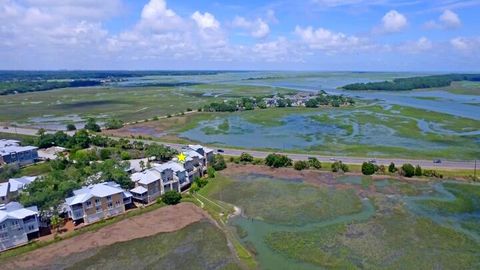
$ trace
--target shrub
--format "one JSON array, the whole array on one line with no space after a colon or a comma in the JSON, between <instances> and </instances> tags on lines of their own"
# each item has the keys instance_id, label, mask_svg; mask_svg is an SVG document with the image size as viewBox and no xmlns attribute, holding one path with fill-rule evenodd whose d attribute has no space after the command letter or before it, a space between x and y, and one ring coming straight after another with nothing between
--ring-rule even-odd
<instances>
[{"instance_id":1,"label":"shrub","mask_svg":"<svg viewBox=\"0 0 480 270\"><path fill-rule=\"evenodd\" d=\"M397 168L396 168L394 163L392 162L391 162L388 168L388 171L391 173L395 173L397 170Z\"/></svg>"},{"instance_id":2,"label":"shrub","mask_svg":"<svg viewBox=\"0 0 480 270\"><path fill-rule=\"evenodd\" d=\"M122 120L118 119L110 118L112 119L108 119L105 123L105 128L108 129L119 129L123 127L124 126L124 122Z\"/></svg>"},{"instance_id":3,"label":"shrub","mask_svg":"<svg viewBox=\"0 0 480 270\"><path fill-rule=\"evenodd\" d=\"M415 168L415 176L422 176L422 167L421 169L420 165L417 165Z\"/></svg>"},{"instance_id":4,"label":"shrub","mask_svg":"<svg viewBox=\"0 0 480 270\"><path fill-rule=\"evenodd\" d=\"M295 171L296 170L303 170L308 168L308 163L305 161L295 161L293 166L294 166Z\"/></svg>"},{"instance_id":5,"label":"shrub","mask_svg":"<svg viewBox=\"0 0 480 270\"><path fill-rule=\"evenodd\" d=\"M216 154L213 159L212 166L216 171L220 171L226 168L227 168L227 166L223 156L219 154Z\"/></svg>"},{"instance_id":6,"label":"shrub","mask_svg":"<svg viewBox=\"0 0 480 270\"><path fill-rule=\"evenodd\" d=\"M273 153L274 154L269 154L265 159L265 164L268 166L275 168L283 167L287 167L292 165L292 160L286 156L284 155Z\"/></svg>"},{"instance_id":7,"label":"shrub","mask_svg":"<svg viewBox=\"0 0 480 270\"><path fill-rule=\"evenodd\" d=\"M349 171L349 167L341 161L335 161L331 166L332 172L347 172Z\"/></svg>"},{"instance_id":8,"label":"shrub","mask_svg":"<svg viewBox=\"0 0 480 270\"><path fill-rule=\"evenodd\" d=\"M101 148L103 149L100 149L99 155L101 160L105 160L110 158L111 154L111 151L110 150L106 148Z\"/></svg>"},{"instance_id":9,"label":"shrub","mask_svg":"<svg viewBox=\"0 0 480 270\"><path fill-rule=\"evenodd\" d=\"M213 167L208 167L207 170L208 177L213 178L215 178L216 171L215 170Z\"/></svg>"},{"instance_id":10,"label":"shrub","mask_svg":"<svg viewBox=\"0 0 480 270\"><path fill-rule=\"evenodd\" d=\"M197 185L199 189L202 188L208 184L208 179L204 178L196 177L195 178L193 182Z\"/></svg>"},{"instance_id":11,"label":"shrub","mask_svg":"<svg viewBox=\"0 0 480 270\"><path fill-rule=\"evenodd\" d=\"M129 152L123 151L122 151L120 155L120 158L123 160L128 160L130 159L130 155Z\"/></svg>"},{"instance_id":12,"label":"shrub","mask_svg":"<svg viewBox=\"0 0 480 270\"><path fill-rule=\"evenodd\" d=\"M423 170L423 175L427 177L443 178L443 175L434 170Z\"/></svg>"},{"instance_id":13,"label":"shrub","mask_svg":"<svg viewBox=\"0 0 480 270\"><path fill-rule=\"evenodd\" d=\"M412 165L408 163L402 166L402 174L406 177L411 177L415 175L415 167Z\"/></svg>"},{"instance_id":14,"label":"shrub","mask_svg":"<svg viewBox=\"0 0 480 270\"><path fill-rule=\"evenodd\" d=\"M96 132L100 132L101 130L100 126L97 124L94 118L89 118L86 123L84 128L87 130L93 131Z\"/></svg>"},{"instance_id":15,"label":"shrub","mask_svg":"<svg viewBox=\"0 0 480 270\"><path fill-rule=\"evenodd\" d=\"M198 192L200 188L199 188L197 183L195 182L193 182L190 187L190 193L194 193Z\"/></svg>"},{"instance_id":16,"label":"shrub","mask_svg":"<svg viewBox=\"0 0 480 270\"><path fill-rule=\"evenodd\" d=\"M248 153L244 152L240 155L240 161L245 162L252 162L254 160L253 156Z\"/></svg>"},{"instance_id":17,"label":"shrub","mask_svg":"<svg viewBox=\"0 0 480 270\"><path fill-rule=\"evenodd\" d=\"M166 204L169 205L173 205L177 204L181 201L182 197L182 196L179 192L172 190L166 192L165 193L162 197L162 201Z\"/></svg>"},{"instance_id":18,"label":"shrub","mask_svg":"<svg viewBox=\"0 0 480 270\"><path fill-rule=\"evenodd\" d=\"M362 173L365 175L373 175L375 172L375 165L373 163L369 162L364 162L362 165Z\"/></svg>"},{"instance_id":19,"label":"shrub","mask_svg":"<svg viewBox=\"0 0 480 270\"><path fill-rule=\"evenodd\" d=\"M159 118L158 116L154 116L152 120L156 121L160 119Z\"/></svg>"},{"instance_id":20,"label":"shrub","mask_svg":"<svg viewBox=\"0 0 480 270\"><path fill-rule=\"evenodd\" d=\"M309 167L317 169L321 169L322 167L320 162L317 158L313 157L311 157L308 159Z\"/></svg>"},{"instance_id":21,"label":"shrub","mask_svg":"<svg viewBox=\"0 0 480 270\"><path fill-rule=\"evenodd\" d=\"M67 131L73 131L77 129L75 125L72 123L68 123L66 127Z\"/></svg>"}]
</instances>

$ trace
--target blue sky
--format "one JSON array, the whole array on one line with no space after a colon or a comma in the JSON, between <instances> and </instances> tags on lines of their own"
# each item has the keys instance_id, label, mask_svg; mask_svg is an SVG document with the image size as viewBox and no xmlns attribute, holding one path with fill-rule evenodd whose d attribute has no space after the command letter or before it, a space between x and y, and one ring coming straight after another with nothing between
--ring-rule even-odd
<instances>
[{"instance_id":1,"label":"blue sky","mask_svg":"<svg viewBox=\"0 0 480 270\"><path fill-rule=\"evenodd\" d=\"M405 0L350 0L258 1L126 0L0 0L0 69L204 69L331 70L416 71L480 71L480 0L441 0L433 1Z\"/></svg>"}]
</instances>

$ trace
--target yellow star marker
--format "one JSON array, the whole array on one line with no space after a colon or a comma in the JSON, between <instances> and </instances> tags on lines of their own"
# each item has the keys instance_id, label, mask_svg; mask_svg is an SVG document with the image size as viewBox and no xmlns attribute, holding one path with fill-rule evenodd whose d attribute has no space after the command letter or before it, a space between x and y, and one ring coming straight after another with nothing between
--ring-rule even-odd
<instances>
[{"instance_id":1,"label":"yellow star marker","mask_svg":"<svg viewBox=\"0 0 480 270\"><path fill-rule=\"evenodd\" d=\"M178 160L181 162L185 162L187 156L183 153L179 153L181 154L177 155Z\"/></svg>"}]
</instances>

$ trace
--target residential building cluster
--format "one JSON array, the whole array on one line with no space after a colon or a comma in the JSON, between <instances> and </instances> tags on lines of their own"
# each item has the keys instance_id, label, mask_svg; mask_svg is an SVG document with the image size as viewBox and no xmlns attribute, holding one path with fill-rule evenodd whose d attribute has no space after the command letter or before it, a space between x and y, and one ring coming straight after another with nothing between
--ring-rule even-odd
<instances>
[{"instance_id":1,"label":"residential building cluster","mask_svg":"<svg viewBox=\"0 0 480 270\"><path fill-rule=\"evenodd\" d=\"M267 107L278 107L281 101L289 100L290 103L291 101L291 106L296 107L304 107L306 106L306 102L317 97L317 93L309 92L300 92L293 95L286 95L282 96L276 95L270 98L264 98L263 100L265 103Z\"/></svg>"},{"instance_id":2,"label":"residential building cluster","mask_svg":"<svg viewBox=\"0 0 480 270\"><path fill-rule=\"evenodd\" d=\"M154 202L167 191L174 190L179 192L188 188L195 178L203 176L206 172L208 164L213 161L214 151L201 145L189 145L182 150L185 159L181 161L175 158L165 163L152 163L147 169L133 170L130 179L134 184L134 188L130 190L124 190L116 182L106 182L89 185L73 191L72 196L66 198L64 204L59 206L61 215L73 221L75 225L92 223L121 214L130 208L135 207L135 203L148 204ZM38 178L36 177L11 178L8 182L0 183L0 251L28 243L33 238L38 237L40 228L44 223L40 223L38 210L35 206L26 208L14 201L27 186Z\"/></svg>"},{"instance_id":3,"label":"residential building cluster","mask_svg":"<svg viewBox=\"0 0 480 270\"><path fill-rule=\"evenodd\" d=\"M38 160L38 148L34 146L21 146L19 141L15 140L11 140L1 139L0 142L0 165L5 164L16 163L20 165L26 165L34 163L37 158Z\"/></svg>"}]
</instances>

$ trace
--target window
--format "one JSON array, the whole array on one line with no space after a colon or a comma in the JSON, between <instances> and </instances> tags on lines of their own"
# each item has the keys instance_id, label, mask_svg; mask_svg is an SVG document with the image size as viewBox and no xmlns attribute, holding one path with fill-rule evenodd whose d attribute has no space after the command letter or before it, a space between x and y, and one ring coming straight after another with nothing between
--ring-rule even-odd
<instances>
[{"instance_id":1,"label":"window","mask_svg":"<svg viewBox=\"0 0 480 270\"><path fill-rule=\"evenodd\" d=\"M92 207L92 205L91 201L87 201L86 204L86 208L88 209Z\"/></svg>"},{"instance_id":2,"label":"window","mask_svg":"<svg viewBox=\"0 0 480 270\"><path fill-rule=\"evenodd\" d=\"M0 231L2 231L6 230L7 226L6 223L2 223L4 224L0 224Z\"/></svg>"},{"instance_id":3,"label":"window","mask_svg":"<svg viewBox=\"0 0 480 270\"><path fill-rule=\"evenodd\" d=\"M116 201L115 204L116 207L119 207L120 205L120 201Z\"/></svg>"},{"instance_id":4,"label":"window","mask_svg":"<svg viewBox=\"0 0 480 270\"><path fill-rule=\"evenodd\" d=\"M99 198L95 198L95 203L96 205L100 204L100 199Z\"/></svg>"},{"instance_id":5,"label":"window","mask_svg":"<svg viewBox=\"0 0 480 270\"><path fill-rule=\"evenodd\" d=\"M108 199L106 200L110 202L112 199L112 197L110 196L105 197Z\"/></svg>"},{"instance_id":6,"label":"window","mask_svg":"<svg viewBox=\"0 0 480 270\"><path fill-rule=\"evenodd\" d=\"M102 209L99 205L98 207L97 205L96 210L97 213L102 212Z\"/></svg>"},{"instance_id":7,"label":"window","mask_svg":"<svg viewBox=\"0 0 480 270\"><path fill-rule=\"evenodd\" d=\"M31 231L35 229L35 226L33 225L29 225L28 228L29 231Z\"/></svg>"},{"instance_id":8,"label":"window","mask_svg":"<svg viewBox=\"0 0 480 270\"><path fill-rule=\"evenodd\" d=\"M13 221L12 222L12 229L21 229L20 224L18 221L19 220L15 220Z\"/></svg>"},{"instance_id":9,"label":"window","mask_svg":"<svg viewBox=\"0 0 480 270\"><path fill-rule=\"evenodd\" d=\"M111 209L113 208L113 203L111 202L108 203L108 208Z\"/></svg>"},{"instance_id":10,"label":"window","mask_svg":"<svg viewBox=\"0 0 480 270\"><path fill-rule=\"evenodd\" d=\"M0 241L7 241L9 238L9 234L7 233L0 233Z\"/></svg>"}]
</instances>

